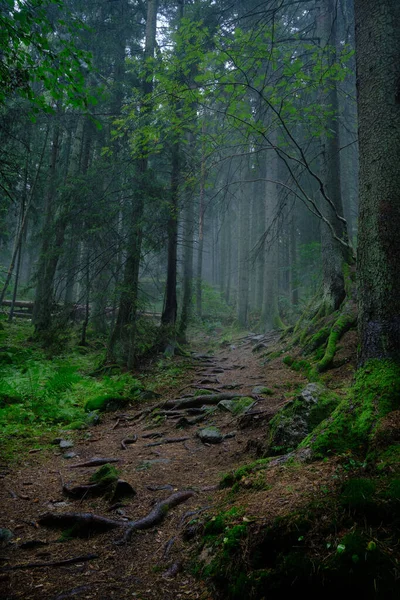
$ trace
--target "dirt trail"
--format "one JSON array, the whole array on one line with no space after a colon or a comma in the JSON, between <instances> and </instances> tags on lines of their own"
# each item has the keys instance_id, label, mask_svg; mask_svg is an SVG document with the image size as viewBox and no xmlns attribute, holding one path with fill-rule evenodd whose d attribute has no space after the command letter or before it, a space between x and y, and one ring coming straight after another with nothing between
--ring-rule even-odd
<instances>
[{"instance_id":1,"label":"dirt trail","mask_svg":"<svg viewBox=\"0 0 400 600\"><path fill-rule=\"evenodd\" d=\"M106 599L123 599L134 598L164 600L183 598L210 598L209 594L187 569L191 544L182 540L182 534L188 522L199 514L206 515L223 495L218 486L221 475L253 458L249 452L265 434L265 423L273 409L288 400L288 393L304 381L303 377L284 366L281 359L273 360L262 366L257 353L252 352L258 338L244 337L211 356L194 355L190 379L182 395L198 388L249 395L256 385L267 386L273 393L268 396L258 396L251 410L254 414L247 418L246 427L241 427L238 417L218 409L201 422L180 430L175 426L180 415L172 415L156 423L150 416L137 420L130 420L137 412L132 410L119 417L114 413L108 414L100 426L90 429L90 439L84 431L75 436L74 459L66 460L58 448L26 455L12 468L1 467L2 474L0 496L2 514L0 525L13 531L16 539L1 550L0 577L0 596L8 600L23 599L61 600L65 598ZM194 495L170 510L163 521L150 529L135 531L130 541L122 546L114 543L122 537L123 531L119 529L81 539L73 538L60 543L60 531L37 526L38 515L48 512L69 512L90 513L123 521L140 519L148 514L156 504L174 494L186 490L194 491ZM137 492L134 498L124 501L124 505L110 512L110 503L102 498L71 499L63 495L60 477L66 482L86 483L94 468L70 469L71 465L89 460L94 457L112 457L121 460L118 464L122 478L129 482ZM198 430L210 425L217 426L223 435L230 434L219 444L204 444L196 435ZM8 568L31 563L57 562L86 556L70 564L12 570ZM149 445L166 439L188 437L187 441ZM136 435L138 440L122 448L121 441ZM30 549L21 545L27 542L32 542ZM148 437L152 432L163 437ZM277 339L271 336L270 343Z\"/></svg>"}]
</instances>

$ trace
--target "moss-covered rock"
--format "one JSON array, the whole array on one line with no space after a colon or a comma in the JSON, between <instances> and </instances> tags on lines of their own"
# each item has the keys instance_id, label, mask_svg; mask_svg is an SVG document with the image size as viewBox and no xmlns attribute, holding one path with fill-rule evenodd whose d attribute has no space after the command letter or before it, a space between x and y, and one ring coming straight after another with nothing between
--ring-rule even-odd
<instances>
[{"instance_id":1,"label":"moss-covered rock","mask_svg":"<svg viewBox=\"0 0 400 600\"><path fill-rule=\"evenodd\" d=\"M118 480L119 474L118 470L112 464L106 463L108 464L103 465L92 474L90 478L90 482L99 484L105 487L115 484Z\"/></svg>"},{"instance_id":2,"label":"moss-covered rock","mask_svg":"<svg viewBox=\"0 0 400 600\"><path fill-rule=\"evenodd\" d=\"M267 443L267 452L271 454L282 454L294 450L315 427L332 413L339 403L338 397L318 383L310 383L302 390L295 400L285 405L275 416L271 421L269 425L269 431Z\"/></svg>"}]
</instances>

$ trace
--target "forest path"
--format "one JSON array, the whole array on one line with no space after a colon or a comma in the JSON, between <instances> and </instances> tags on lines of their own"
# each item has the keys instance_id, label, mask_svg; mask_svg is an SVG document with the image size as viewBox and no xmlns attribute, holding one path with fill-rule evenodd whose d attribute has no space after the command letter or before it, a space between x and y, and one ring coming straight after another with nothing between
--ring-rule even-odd
<instances>
[{"instance_id":1,"label":"forest path","mask_svg":"<svg viewBox=\"0 0 400 600\"><path fill-rule=\"evenodd\" d=\"M108 414L100 425L87 432L77 432L72 450L77 455L71 460L65 459L58 448L26 455L3 476L0 497L2 511L1 526L12 530L15 535L14 541L3 549L0 570L0 596L6 600L23 599L62 600L68 598L80 598L100 600L138 598L145 600L210 599L209 594L188 570L190 546L182 537L190 537L188 523L200 514L205 515L221 500L223 492L217 487L223 474L255 458L251 454L265 435L265 424L276 408L286 401L291 391L304 381L303 376L288 369L279 357L263 365L253 347L261 342L271 346L280 337L274 334L263 340L251 333L218 350L213 356L200 354L194 355L187 386L174 394L208 388L213 392L248 395L252 393L256 403L250 408L251 416L241 417L219 409L210 412L200 422L181 429L176 427L179 415L148 412L136 418L138 411L128 411L122 415L115 413ZM39 514L48 513L91 513L120 521L137 520L149 514L156 504L176 493L188 490L194 492L186 501L171 509L157 525L142 531L135 531L130 541L122 545L114 544L124 535L121 528L83 538L68 538L60 544L60 531L38 525ZM84 463L94 457L115 457L122 478L133 486L137 494L110 512L110 502L103 498L70 499L63 494L61 481L86 485L95 468L71 468L71 464ZM197 434L200 429L216 426L224 437L222 442L217 444L202 443ZM53 562L90 556L71 564L13 569L8 568L31 563ZM264 386L270 389L269 395L254 393L254 386ZM188 437L185 441L152 445L167 439ZM137 435L137 441L122 448L121 441ZM195 411L185 411L188 420L196 417ZM150 407L161 402L152 402L145 405Z\"/></svg>"}]
</instances>

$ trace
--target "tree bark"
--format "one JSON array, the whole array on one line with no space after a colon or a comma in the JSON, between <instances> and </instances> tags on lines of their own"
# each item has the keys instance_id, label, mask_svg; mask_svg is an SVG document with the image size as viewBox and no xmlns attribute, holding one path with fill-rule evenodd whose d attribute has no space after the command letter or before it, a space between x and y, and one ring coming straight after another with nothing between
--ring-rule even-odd
<instances>
[{"instance_id":1,"label":"tree bark","mask_svg":"<svg viewBox=\"0 0 400 600\"><path fill-rule=\"evenodd\" d=\"M396 0L355 0L356 27L357 79L359 114L360 178L360 203L358 261L360 356L361 363L372 358L398 358L400 349L400 280L398 268L400 253L400 29L400 3Z\"/></svg>"}]
</instances>

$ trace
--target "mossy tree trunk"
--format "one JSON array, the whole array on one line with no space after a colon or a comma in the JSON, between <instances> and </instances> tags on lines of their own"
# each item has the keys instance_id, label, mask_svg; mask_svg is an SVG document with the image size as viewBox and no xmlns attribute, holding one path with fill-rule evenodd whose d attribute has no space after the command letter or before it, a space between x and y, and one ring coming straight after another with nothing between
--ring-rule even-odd
<instances>
[{"instance_id":1,"label":"mossy tree trunk","mask_svg":"<svg viewBox=\"0 0 400 600\"><path fill-rule=\"evenodd\" d=\"M360 206L358 256L359 320L361 348L360 358L362 363L371 358L399 358L400 346L400 283L399 268L400 246L400 28L400 0L355 0L358 98L359 116L360 176Z\"/></svg>"}]
</instances>

